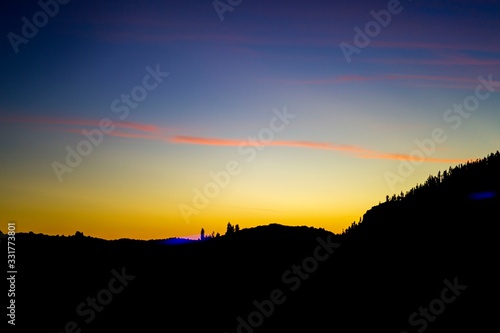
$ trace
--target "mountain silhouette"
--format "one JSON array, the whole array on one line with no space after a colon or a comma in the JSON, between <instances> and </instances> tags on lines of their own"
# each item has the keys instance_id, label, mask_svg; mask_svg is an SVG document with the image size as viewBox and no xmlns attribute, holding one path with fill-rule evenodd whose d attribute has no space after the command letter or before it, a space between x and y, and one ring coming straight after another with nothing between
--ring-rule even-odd
<instances>
[{"instance_id":1,"label":"mountain silhouette","mask_svg":"<svg viewBox=\"0 0 500 333\"><path fill-rule=\"evenodd\" d=\"M291 227L274 223L200 241L133 240L125 239L109 241L77 234L71 237L21 233L16 236L16 261L18 268L16 284L16 327L22 332L119 332L123 331L208 332L363 332L446 332L492 330L496 328L498 265L497 229L500 195L500 153L496 152L482 159L459 165L429 178L406 193L390 197L384 202L368 210L359 223L354 223L341 234L305 226Z\"/></svg>"}]
</instances>

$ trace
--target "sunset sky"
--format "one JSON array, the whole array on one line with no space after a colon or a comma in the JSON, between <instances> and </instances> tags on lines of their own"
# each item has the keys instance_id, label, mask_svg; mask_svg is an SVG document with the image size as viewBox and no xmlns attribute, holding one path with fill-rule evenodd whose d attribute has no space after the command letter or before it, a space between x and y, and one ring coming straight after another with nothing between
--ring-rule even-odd
<instances>
[{"instance_id":1,"label":"sunset sky","mask_svg":"<svg viewBox=\"0 0 500 333\"><path fill-rule=\"evenodd\" d=\"M457 1L269 1L258 0L202 1L77 1L15 1L3 6L0 23L2 29L0 95L0 230L6 231L8 221L16 221L18 231L66 235L78 232L107 239L126 238L148 239L198 236L200 229L224 233L228 221L243 228L272 223L315 226L338 233L387 196L407 190L441 170L500 150L500 2L491 0Z\"/></svg>"}]
</instances>

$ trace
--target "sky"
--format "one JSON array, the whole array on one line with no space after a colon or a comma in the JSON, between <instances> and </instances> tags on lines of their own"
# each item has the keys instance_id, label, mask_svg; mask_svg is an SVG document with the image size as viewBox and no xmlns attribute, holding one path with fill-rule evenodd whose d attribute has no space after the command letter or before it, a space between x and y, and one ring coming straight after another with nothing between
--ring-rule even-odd
<instances>
[{"instance_id":1,"label":"sky","mask_svg":"<svg viewBox=\"0 0 500 333\"><path fill-rule=\"evenodd\" d=\"M0 45L0 230L6 231L8 221L16 221L17 231L69 236L80 230L86 235L108 239L155 239L173 237L198 237L200 231L225 233L227 222L245 228L272 223L313 226L339 233L386 197L406 191L442 170L489 154L500 148L500 1L394 1L258 0L124 1L32 0L3 3L1 14L2 41Z\"/></svg>"}]
</instances>

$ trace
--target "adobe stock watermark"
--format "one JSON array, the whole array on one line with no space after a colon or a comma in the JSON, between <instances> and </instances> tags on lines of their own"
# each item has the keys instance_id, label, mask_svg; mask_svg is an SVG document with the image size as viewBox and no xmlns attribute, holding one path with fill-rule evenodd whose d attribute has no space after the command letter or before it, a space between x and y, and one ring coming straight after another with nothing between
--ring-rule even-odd
<instances>
[{"instance_id":1,"label":"adobe stock watermark","mask_svg":"<svg viewBox=\"0 0 500 333\"><path fill-rule=\"evenodd\" d=\"M54 160L51 165L56 176L61 183L63 181L63 177L66 173L70 173L82 163L83 159L91 154L94 148L100 145L103 141L105 134L110 134L116 127L110 118L102 118L98 123L98 127L90 130L84 129L81 132L85 138L77 143L76 149L68 145L65 148L67 153L65 159L66 164ZM142 84L136 86L132 88L129 94L122 93L120 97L116 99L112 102L110 107L112 112L118 114L118 118L123 121L130 115L130 109L134 109L138 107L139 103L145 100L149 92L155 90L169 74L168 72L162 72L158 63L154 69L148 66L145 69L147 73L142 80Z\"/></svg>"},{"instance_id":2,"label":"adobe stock watermark","mask_svg":"<svg viewBox=\"0 0 500 333\"><path fill-rule=\"evenodd\" d=\"M343 41L339 45L340 48L348 64L351 63L353 54L358 54L371 43L372 39L376 37L381 33L382 29L387 27L391 23L393 16L401 13L404 8L399 0L389 0L387 4L387 9L383 9L377 12L373 10L370 11L371 16L375 19L366 23L363 31L360 27L356 26L353 29L355 33L353 40L353 45Z\"/></svg>"},{"instance_id":3,"label":"adobe stock watermark","mask_svg":"<svg viewBox=\"0 0 500 333\"><path fill-rule=\"evenodd\" d=\"M26 44L38 34L39 30L48 24L50 18L54 18L58 13L61 5L65 5L72 0L40 0L38 3L41 9L32 15L31 22L25 15L21 19L23 24L21 28L21 36L13 32L8 32L7 37L16 55L19 51L19 46L22 44Z\"/></svg>"},{"instance_id":4,"label":"adobe stock watermark","mask_svg":"<svg viewBox=\"0 0 500 333\"><path fill-rule=\"evenodd\" d=\"M319 236L317 239L318 244L314 250L313 255L303 259L301 265L293 265L283 273L281 279L285 287L274 289L269 293L269 298L261 301L254 300L252 303L255 309L244 318L241 315L236 318L238 325L236 329L236 333L252 333L258 328L264 324L265 319L270 317L274 312L277 306L284 304L287 299L285 292L293 292L299 289L302 283L308 279L319 268L319 263L327 260L341 244L332 242L329 234L326 241Z\"/></svg>"},{"instance_id":5,"label":"adobe stock watermark","mask_svg":"<svg viewBox=\"0 0 500 333\"><path fill-rule=\"evenodd\" d=\"M243 170L240 162L236 160L231 160L226 163L225 169L216 172L210 171L209 175L212 181L205 184L201 190L197 188L193 189L192 206L181 202L178 206L180 212L185 222L189 224L191 215L198 215L200 211L208 207L210 203L210 199L216 198L229 184L232 178L240 174ZM283 131L293 118L297 115L289 114L285 106L282 111L273 108L274 115L270 120L268 126L260 129L256 136L248 136L247 140L238 145L238 153L242 156L246 156L245 160L249 163L254 161L258 152L263 150L274 140L275 134Z\"/></svg>"},{"instance_id":6,"label":"adobe stock watermark","mask_svg":"<svg viewBox=\"0 0 500 333\"><path fill-rule=\"evenodd\" d=\"M8 324L15 326L16 316L16 290L17 292L16 283L17 270L16 257L16 222L10 221L7 226L8 226L7 239L7 279L9 287L7 294L9 300L7 310Z\"/></svg>"},{"instance_id":7,"label":"adobe stock watermark","mask_svg":"<svg viewBox=\"0 0 500 333\"><path fill-rule=\"evenodd\" d=\"M427 329L428 325L436 320L438 316L443 313L447 305L453 303L462 292L467 289L467 285L462 285L458 283L458 277L454 277L453 283L446 279L444 281L445 287L441 290L440 297L436 298L429 302L428 307L419 307L418 311L412 313L409 317L408 322L418 333L422 333ZM407 331L401 331L401 333L410 333Z\"/></svg>"},{"instance_id":8,"label":"adobe stock watermark","mask_svg":"<svg viewBox=\"0 0 500 333\"><path fill-rule=\"evenodd\" d=\"M127 274L123 266L120 273L114 269L110 270L113 276L109 281L107 287L102 289L93 297L87 297L84 302L79 303L75 310L76 314L80 317L82 317L84 323L89 324L96 318L97 314L103 311L105 307L109 305L112 301L114 296L119 294L128 286L130 281L134 280L135 276ZM63 330L59 331L61 333L80 333L83 331L81 327L83 323L79 323L76 321L68 321L64 326Z\"/></svg>"},{"instance_id":9,"label":"adobe stock watermark","mask_svg":"<svg viewBox=\"0 0 500 333\"><path fill-rule=\"evenodd\" d=\"M395 185L404 181L413 174L417 167L424 163L425 159L431 156L436 150L437 145L445 142L448 138L445 129L436 126L431 132L429 137L422 140L416 139L414 142L418 148L415 149L409 154L410 158L406 159L402 159L397 168L397 174L393 172L385 172L384 176L392 192L395 192ZM473 94L466 96L460 104L455 103L453 106L445 111L442 116L443 120L446 124L450 124L451 130L457 130L462 124L464 120L469 118L474 112L478 110L482 102L486 101L495 91L500 91L500 82L494 81L490 73L487 79L482 76L478 77L479 84L477 85Z\"/></svg>"},{"instance_id":10,"label":"adobe stock watermark","mask_svg":"<svg viewBox=\"0 0 500 333\"><path fill-rule=\"evenodd\" d=\"M236 7L240 5L243 1L243 0L216 0L212 2L214 8L221 22L225 21L224 20L224 13L228 11L233 12L235 8Z\"/></svg>"}]
</instances>

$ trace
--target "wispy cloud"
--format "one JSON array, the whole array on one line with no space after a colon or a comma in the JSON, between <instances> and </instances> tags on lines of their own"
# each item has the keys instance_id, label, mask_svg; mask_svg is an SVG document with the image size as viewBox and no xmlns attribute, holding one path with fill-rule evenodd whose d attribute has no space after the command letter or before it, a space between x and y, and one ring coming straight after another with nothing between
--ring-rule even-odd
<instances>
[{"instance_id":1,"label":"wispy cloud","mask_svg":"<svg viewBox=\"0 0 500 333\"><path fill-rule=\"evenodd\" d=\"M34 117L24 116L20 116L18 117L0 117L1 122L23 123L30 124L37 124L60 125L90 126L94 126L99 127L101 122L98 120L75 118ZM147 124L132 122L112 122L113 125L119 128L136 130L150 132L161 132L162 130L159 126Z\"/></svg>"},{"instance_id":2,"label":"wispy cloud","mask_svg":"<svg viewBox=\"0 0 500 333\"><path fill-rule=\"evenodd\" d=\"M427 157L421 158L406 154L381 152L351 145L319 142L303 141L273 141L266 143L258 143L242 140L214 138L193 137L189 136L174 136L169 141L173 143L178 143L199 145L220 146L232 146L236 147L243 146L266 146L289 147L316 149L324 150L339 151L345 153L349 153L358 158L371 159L407 160L412 161L418 161L444 163L458 163L467 161L470 159L440 158Z\"/></svg>"},{"instance_id":3,"label":"wispy cloud","mask_svg":"<svg viewBox=\"0 0 500 333\"><path fill-rule=\"evenodd\" d=\"M473 78L455 77L446 76L424 75L418 75L410 74L412 75L402 74L393 74L384 76L388 79L410 79L430 81L435 81L461 83L477 83L477 79Z\"/></svg>"},{"instance_id":4,"label":"wispy cloud","mask_svg":"<svg viewBox=\"0 0 500 333\"><path fill-rule=\"evenodd\" d=\"M99 128L101 124L99 120L75 118L70 119L66 118L36 117L20 116L22 117L0 117L0 122L9 123L17 123L31 125L43 125L42 129L53 131L57 131L69 133L82 134L82 129L90 130L94 128ZM114 130L105 135L137 139L160 140L164 140L168 139L167 133L171 132L173 129L165 127L161 127L156 125L133 122L112 122L110 126L114 126Z\"/></svg>"},{"instance_id":5,"label":"wispy cloud","mask_svg":"<svg viewBox=\"0 0 500 333\"><path fill-rule=\"evenodd\" d=\"M426 87L436 87L456 89L474 89L477 85L478 81L476 78L466 77L427 75L405 74L386 74L384 75L371 76L351 75L343 75L331 78L320 78L298 79L274 79L273 81L291 85L325 85L349 83L355 82L357 83L375 81L401 81L408 85Z\"/></svg>"},{"instance_id":6,"label":"wispy cloud","mask_svg":"<svg viewBox=\"0 0 500 333\"><path fill-rule=\"evenodd\" d=\"M112 132L105 134L116 137L120 137L134 139L157 140L168 140L168 137L165 136L159 133L157 134L152 134L136 133L120 131L115 129ZM65 128L63 129L59 129L59 131L70 133L78 134L82 134L82 130L80 129L69 128L69 129Z\"/></svg>"},{"instance_id":7,"label":"wispy cloud","mask_svg":"<svg viewBox=\"0 0 500 333\"><path fill-rule=\"evenodd\" d=\"M427 59L419 58L389 58L367 59L364 61L372 63L393 64L412 65L424 65L447 66L495 66L500 65L500 59L485 59L475 58L463 55L457 55L453 56L445 56L438 58L431 58Z\"/></svg>"},{"instance_id":8,"label":"wispy cloud","mask_svg":"<svg viewBox=\"0 0 500 333\"><path fill-rule=\"evenodd\" d=\"M330 150L353 152L364 152L367 150L357 147L348 145L325 143L305 141L271 141L266 143L262 142L252 142L245 140L224 139L218 138L210 138L186 136L174 136L169 141L173 143L195 144L199 145L220 146L270 146L293 147L298 147L315 149Z\"/></svg>"},{"instance_id":9,"label":"wispy cloud","mask_svg":"<svg viewBox=\"0 0 500 333\"><path fill-rule=\"evenodd\" d=\"M336 77L324 78L298 79L282 79L274 80L281 83L293 85L323 85L344 83L355 82L363 82L384 79L383 77L372 77L357 75L341 75Z\"/></svg>"},{"instance_id":10,"label":"wispy cloud","mask_svg":"<svg viewBox=\"0 0 500 333\"><path fill-rule=\"evenodd\" d=\"M181 143L201 145L220 146L240 146L241 144L245 145L245 141L241 140L222 139L216 138L204 138L200 137L182 136L175 136L171 138L170 137L169 142L176 143Z\"/></svg>"},{"instance_id":11,"label":"wispy cloud","mask_svg":"<svg viewBox=\"0 0 500 333\"><path fill-rule=\"evenodd\" d=\"M209 146L224 146L229 147L252 146L265 146L299 148L335 151L352 155L354 158L374 159L405 160L444 163L456 163L465 162L470 159L439 158L429 157L419 158L408 154L392 153L382 152L348 144L341 144L325 142L304 141L296 140L285 140L265 142L251 142L247 140L237 139L213 138L179 135L171 135L174 129L155 125L133 122L113 122L115 129L107 135L132 139L138 139L158 141L163 141L172 144L185 144ZM90 126L99 128L99 121L95 120L77 119L41 118L27 117L0 117L0 122L5 122L43 125L47 125L44 129L83 135L81 126ZM63 125L58 127L54 125Z\"/></svg>"},{"instance_id":12,"label":"wispy cloud","mask_svg":"<svg viewBox=\"0 0 500 333\"><path fill-rule=\"evenodd\" d=\"M379 48L411 49L435 50L449 50L472 51L496 52L500 52L500 46L492 44L488 45L470 44L463 43L463 44L440 43L409 41L374 41L369 45L371 46Z\"/></svg>"}]
</instances>

